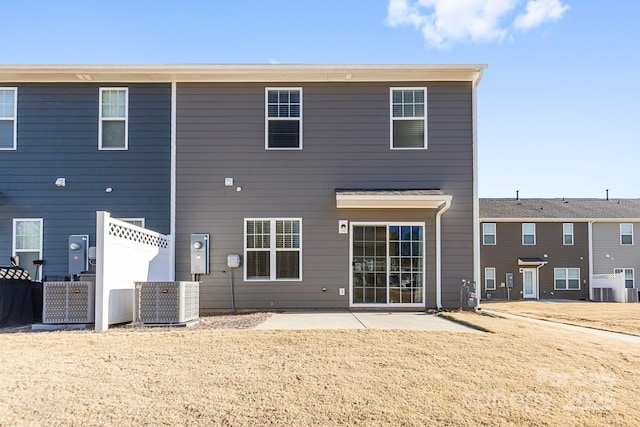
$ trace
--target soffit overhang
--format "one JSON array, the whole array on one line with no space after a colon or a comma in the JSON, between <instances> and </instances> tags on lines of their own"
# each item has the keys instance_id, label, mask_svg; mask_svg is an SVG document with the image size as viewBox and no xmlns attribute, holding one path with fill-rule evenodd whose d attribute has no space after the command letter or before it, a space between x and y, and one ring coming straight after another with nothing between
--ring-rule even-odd
<instances>
[{"instance_id":1,"label":"soffit overhang","mask_svg":"<svg viewBox=\"0 0 640 427\"><path fill-rule=\"evenodd\" d=\"M210 82L225 83L242 82L247 83L274 82L377 82L468 81L477 84L482 77L483 70L487 68L486 64L426 65L284 65L278 64L258 65L234 65L219 64L215 65L0 65L0 82L62 82L89 83L93 82L130 83Z\"/></svg>"},{"instance_id":2,"label":"soffit overhang","mask_svg":"<svg viewBox=\"0 0 640 427\"><path fill-rule=\"evenodd\" d=\"M336 208L342 209L437 209L446 204L451 202L453 196L438 190L344 190L336 189Z\"/></svg>"}]
</instances>

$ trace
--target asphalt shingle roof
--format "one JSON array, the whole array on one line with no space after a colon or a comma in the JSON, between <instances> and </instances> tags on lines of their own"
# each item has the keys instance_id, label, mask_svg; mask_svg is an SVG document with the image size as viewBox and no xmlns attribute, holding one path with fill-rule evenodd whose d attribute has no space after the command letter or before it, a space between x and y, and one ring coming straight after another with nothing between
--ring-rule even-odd
<instances>
[{"instance_id":1,"label":"asphalt shingle roof","mask_svg":"<svg viewBox=\"0 0 640 427\"><path fill-rule=\"evenodd\" d=\"M506 198L480 198L479 203L479 215L481 219L500 218L538 218L551 219L555 218L576 219L595 219L622 218L631 219L636 218L640 219L640 199L563 199L548 199L528 198L524 199Z\"/></svg>"}]
</instances>

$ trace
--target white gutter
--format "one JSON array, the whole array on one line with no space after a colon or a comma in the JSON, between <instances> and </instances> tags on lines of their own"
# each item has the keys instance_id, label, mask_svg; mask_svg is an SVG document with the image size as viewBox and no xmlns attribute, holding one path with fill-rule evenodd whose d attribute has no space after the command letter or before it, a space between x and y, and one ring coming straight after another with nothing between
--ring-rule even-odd
<instances>
[{"instance_id":1,"label":"white gutter","mask_svg":"<svg viewBox=\"0 0 640 427\"><path fill-rule=\"evenodd\" d=\"M83 83L112 82L142 83L147 82L275 82L333 82L444 81L464 81L477 82L487 66L483 64L427 65L423 64L393 65L372 65L345 64L341 65L307 64L289 65L285 64L206 64L202 65L0 65L0 82L79 82Z\"/></svg>"},{"instance_id":2,"label":"white gutter","mask_svg":"<svg viewBox=\"0 0 640 427\"><path fill-rule=\"evenodd\" d=\"M493 223L502 222L536 222L540 223L549 222L565 222L569 223L572 222L576 223L589 222L618 223L635 223L639 222L639 218L613 218L609 217L605 218L595 218L591 217L579 218L551 218L547 217L543 218L529 217L502 218L482 217L479 222L489 222Z\"/></svg>"},{"instance_id":3,"label":"white gutter","mask_svg":"<svg viewBox=\"0 0 640 427\"><path fill-rule=\"evenodd\" d=\"M483 75L479 74L473 83L472 90L472 122L473 132L472 136L473 158L473 211L473 280L476 284L475 288L476 298L476 308L480 308L481 291L480 274L480 252L479 211L478 178L478 147L477 124L477 87Z\"/></svg>"},{"instance_id":4,"label":"white gutter","mask_svg":"<svg viewBox=\"0 0 640 427\"><path fill-rule=\"evenodd\" d=\"M176 104L177 98L177 84L175 81L171 83L171 140L170 175L170 233L171 237L170 244L170 273L171 280L175 280L176 251L175 250L176 245L175 241L176 237L176 172L177 168L176 165L177 141L176 128L177 108Z\"/></svg>"},{"instance_id":5,"label":"white gutter","mask_svg":"<svg viewBox=\"0 0 640 427\"><path fill-rule=\"evenodd\" d=\"M451 199L447 199L443 207L436 213L435 221L436 233L436 246L435 250L436 266L436 307L438 310L442 309L442 299L441 284L442 280L441 263L441 218L442 214L450 208L451 204Z\"/></svg>"}]
</instances>

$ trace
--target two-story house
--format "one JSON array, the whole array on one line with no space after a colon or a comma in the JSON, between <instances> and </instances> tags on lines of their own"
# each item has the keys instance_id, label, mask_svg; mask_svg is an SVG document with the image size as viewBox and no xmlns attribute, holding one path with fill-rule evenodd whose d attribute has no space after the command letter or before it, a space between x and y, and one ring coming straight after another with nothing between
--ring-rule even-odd
<instances>
[{"instance_id":1,"label":"two-story house","mask_svg":"<svg viewBox=\"0 0 640 427\"><path fill-rule=\"evenodd\" d=\"M459 280L474 276L474 220L477 216L475 110L476 88L485 66L258 66L239 68L216 68L196 81L177 83L176 223L176 272L179 279L190 277L189 234L207 233L211 243L211 273L201 276L201 307L227 309L232 299L227 254L242 254L243 265L234 274L235 305L239 308L331 308L386 307L429 308L459 306Z\"/></svg>"},{"instance_id":2,"label":"two-story house","mask_svg":"<svg viewBox=\"0 0 640 427\"><path fill-rule=\"evenodd\" d=\"M0 66L0 159L4 177L0 191L0 259L18 254L27 268L34 259L45 259L42 275L66 275L68 235L92 234L97 210L109 211L114 217L138 221L150 229L175 236L175 280L199 279L201 308L215 309L348 308L373 307L417 309L460 306L459 282L473 277L478 265L476 249L479 244L477 182L476 89L486 65L298 65L253 65L153 66ZM193 235L206 237L207 251L194 255L194 248L202 250L202 241L194 242ZM228 254L240 254L239 268L228 267ZM194 259L201 261L204 253L207 269L194 269Z\"/></svg>"},{"instance_id":3,"label":"two-story house","mask_svg":"<svg viewBox=\"0 0 640 427\"><path fill-rule=\"evenodd\" d=\"M635 274L640 266L640 251L634 241L633 232L638 229L640 221L640 199L486 199L480 199L481 267L482 296L486 299L591 299L590 286L594 274L608 274L621 273L626 276L626 287L636 288Z\"/></svg>"}]
</instances>

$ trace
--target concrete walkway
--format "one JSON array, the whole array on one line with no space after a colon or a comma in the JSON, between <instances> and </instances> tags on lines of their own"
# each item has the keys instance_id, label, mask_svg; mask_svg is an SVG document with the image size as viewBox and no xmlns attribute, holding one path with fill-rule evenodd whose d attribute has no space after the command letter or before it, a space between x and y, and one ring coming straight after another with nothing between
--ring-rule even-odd
<instances>
[{"instance_id":1,"label":"concrete walkway","mask_svg":"<svg viewBox=\"0 0 640 427\"><path fill-rule=\"evenodd\" d=\"M534 323L556 327L573 331L587 333L633 343L640 344L640 336L636 336L632 335L614 332L572 325L546 320L542 320L524 316L511 314L500 311L483 309L482 311L503 317L527 321Z\"/></svg>"},{"instance_id":2,"label":"concrete walkway","mask_svg":"<svg viewBox=\"0 0 640 427\"><path fill-rule=\"evenodd\" d=\"M376 329L399 330L439 331L454 332L481 333L481 331L447 320L436 315L419 312L317 312L292 312L276 313L255 328L264 330L285 329L293 330L316 329Z\"/></svg>"}]
</instances>

